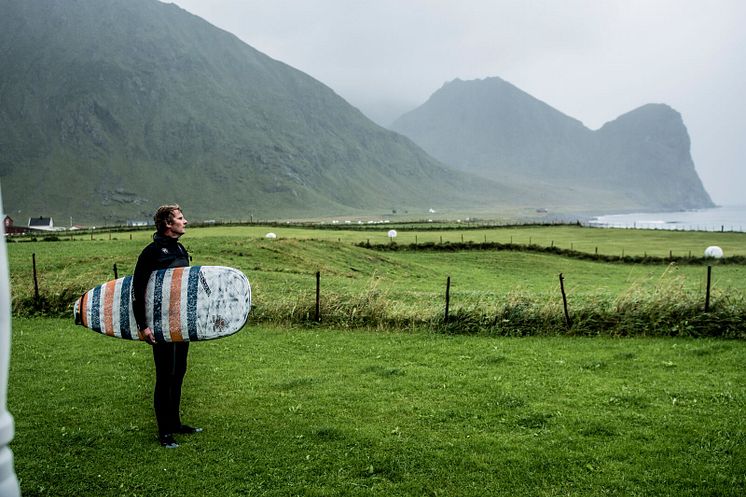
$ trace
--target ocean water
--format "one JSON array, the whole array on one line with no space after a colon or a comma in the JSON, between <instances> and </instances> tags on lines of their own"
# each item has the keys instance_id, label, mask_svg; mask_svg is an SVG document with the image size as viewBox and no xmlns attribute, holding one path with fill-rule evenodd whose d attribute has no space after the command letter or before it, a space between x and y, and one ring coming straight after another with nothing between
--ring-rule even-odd
<instances>
[{"instance_id":1,"label":"ocean water","mask_svg":"<svg viewBox=\"0 0 746 497\"><path fill-rule=\"evenodd\" d=\"M590 225L600 227L631 228L642 229L718 231L727 231L742 232L746 231L746 205L738 206L722 206L714 208L684 211L648 213L637 213L599 216L589 221Z\"/></svg>"}]
</instances>

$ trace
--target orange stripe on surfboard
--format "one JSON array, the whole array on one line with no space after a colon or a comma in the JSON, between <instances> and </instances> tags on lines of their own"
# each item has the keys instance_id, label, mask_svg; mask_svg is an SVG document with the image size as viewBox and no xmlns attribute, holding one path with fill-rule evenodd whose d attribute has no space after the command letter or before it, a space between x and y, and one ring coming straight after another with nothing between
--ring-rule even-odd
<instances>
[{"instance_id":1,"label":"orange stripe on surfboard","mask_svg":"<svg viewBox=\"0 0 746 497\"><path fill-rule=\"evenodd\" d=\"M172 342L176 342L183 341L181 326L181 287L184 268L180 267L174 269L171 277L169 311L169 331Z\"/></svg>"},{"instance_id":2,"label":"orange stripe on surfboard","mask_svg":"<svg viewBox=\"0 0 746 497\"><path fill-rule=\"evenodd\" d=\"M104 309L104 323L105 335L114 336L113 319L113 315L114 295L117 281L111 281L105 284L105 293L103 311Z\"/></svg>"},{"instance_id":3,"label":"orange stripe on surfboard","mask_svg":"<svg viewBox=\"0 0 746 497\"><path fill-rule=\"evenodd\" d=\"M82 295L81 300L79 311L81 316L81 321L84 327L88 327L87 311L88 311L87 307L88 299L88 291Z\"/></svg>"}]
</instances>

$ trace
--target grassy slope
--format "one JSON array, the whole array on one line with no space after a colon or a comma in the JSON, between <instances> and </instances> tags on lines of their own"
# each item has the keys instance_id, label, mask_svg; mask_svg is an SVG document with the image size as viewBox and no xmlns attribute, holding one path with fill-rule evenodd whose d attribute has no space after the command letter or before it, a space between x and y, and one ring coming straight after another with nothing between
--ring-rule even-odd
<instances>
[{"instance_id":1,"label":"grassy slope","mask_svg":"<svg viewBox=\"0 0 746 497\"><path fill-rule=\"evenodd\" d=\"M379 290L389 293L389 301L440 312L445 274L452 275L454 305L508 299L517 292L527 299L558 300L556 274L565 272L572 302L604 292L645 298L670 278L697 292L703 281L703 266L601 264L542 254L512 252L380 253L352 245L385 234L255 227L192 229L184 239L199 264L226 264L244 269L252 280L256 307L248 328L232 338L193 345L183 404L185 420L206 427L205 433L185 440L179 451L165 451L156 446L151 404L152 360L145 344L108 339L73 325L70 319L14 319L8 407L16 419L16 436L12 446L24 495L487 495L741 495L746 492L743 413L746 398L743 341L663 339L504 338L418 333L401 333L277 327L256 324L259 316L278 301L312 302L314 271L321 270L324 299L330 292L353 304ZM36 253L43 292L86 288L110 277L114 261L124 275L150 234L134 232L63 242L10 243L8 247L14 298L32 291L30 259ZM559 227L464 231L465 238L531 238L532 243L580 244L588 249L616 253L621 247L665 255L672 244L699 252L704 242L721 244L730 255L743 247L743 235L596 230ZM743 293L746 279L740 264L715 267L716 285L727 293ZM461 241L459 231L418 231L418 241ZM270 229L287 238L271 241L260 237Z\"/></svg>"},{"instance_id":2,"label":"grassy slope","mask_svg":"<svg viewBox=\"0 0 746 497\"><path fill-rule=\"evenodd\" d=\"M746 493L746 444L743 411L746 406L745 345L742 341L667 339L516 339L415 334L295 330L251 326L230 339L192 345L183 406L185 420L205 427L205 433L183 440L181 448L170 452L157 447L151 402L153 367L147 345L109 339L53 319L15 319L8 406L16 421L16 436L11 445L24 496L69 495L134 495L403 496L407 495L510 496L590 495L735 496Z\"/></svg>"},{"instance_id":3,"label":"grassy slope","mask_svg":"<svg viewBox=\"0 0 746 497\"><path fill-rule=\"evenodd\" d=\"M381 328L443 327L445 282L451 276L451 288L448 331L513 335L566 333L558 276L563 273L574 334L710 336L743 337L745 270L742 264L715 265L710 313L703 313L707 271L703 265L631 264L593 262L549 254L516 251L388 252L369 250L353 244L372 238L374 242L384 237L383 233L259 227L193 229L182 239L194 257L193 264L233 266L245 271L252 283L255 322L307 324L315 318L315 272L321 273L321 318L326 324L347 327L371 326ZM83 291L112 278L115 262L120 275L129 274L150 233L116 233L93 241L86 237L73 241L17 243L9 245L14 312L18 315L34 315L39 307L33 300L32 254L36 254L43 315L70 316L72 303ZM614 253L628 250L627 255L647 253L666 257L668 247L677 246L700 254L705 242L722 244L728 254L737 253L744 236L730 233L708 234L707 241L698 233L664 233L558 227L554 228L495 229L479 231L422 231L400 235L402 240L408 237L460 242L460 238L491 239L538 244L578 245L593 253ZM259 236L271 229L288 238L269 240Z\"/></svg>"},{"instance_id":4,"label":"grassy slope","mask_svg":"<svg viewBox=\"0 0 746 497\"><path fill-rule=\"evenodd\" d=\"M503 293L519 288L540 292L552 291L557 285L557 275L563 271L571 288L587 293L602 291L620 293L633 284L658 277L669 270L667 265L639 265L607 264L570 259L551 255L517 252L462 252L458 253L376 252L353 246L359 242L387 243L386 228L370 232L254 226L227 228L192 228L182 240L194 257L193 264L234 266L245 271L253 282L269 291L283 292L284 288L269 289L286 281L306 281L318 270L335 285L365 288L373 275L405 290L413 288L440 292L445 275L452 274L455 280L468 281L467 287ZM609 255L652 255L664 258L670 254L700 256L708 245L716 244L722 247L727 255L746 255L746 235L738 233L709 233L630 230L604 230L562 226L409 232L400 230L396 240L401 244L435 242L485 241L558 247ZM8 245L14 295L27 295L32 287L31 257L36 254L42 288L58 292L65 287L82 291L110 278L113 264L118 264L119 275L130 274L140 250L150 239L150 232L139 231L130 233L99 234L93 242L88 235L74 241L14 243ZM744 268L736 265L714 267L715 284L725 289L745 290ZM683 266L674 271L686 278L690 288L700 288L705 270L702 266ZM271 231L278 234L278 240L266 240L263 235Z\"/></svg>"}]
</instances>

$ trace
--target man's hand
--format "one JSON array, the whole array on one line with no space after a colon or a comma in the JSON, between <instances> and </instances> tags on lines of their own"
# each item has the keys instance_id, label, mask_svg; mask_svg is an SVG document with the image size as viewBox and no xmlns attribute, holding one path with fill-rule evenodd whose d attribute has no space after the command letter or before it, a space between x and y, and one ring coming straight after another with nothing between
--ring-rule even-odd
<instances>
[{"instance_id":1,"label":"man's hand","mask_svg":"<svg viewBox=\"0 0 746 497\"><path fill-rule=\"evenodd\" d=\"M150 327L148 327L143 330L140 331L143 340L152 345L156 343L154 334Z\"/></svg>"}]
</instances>

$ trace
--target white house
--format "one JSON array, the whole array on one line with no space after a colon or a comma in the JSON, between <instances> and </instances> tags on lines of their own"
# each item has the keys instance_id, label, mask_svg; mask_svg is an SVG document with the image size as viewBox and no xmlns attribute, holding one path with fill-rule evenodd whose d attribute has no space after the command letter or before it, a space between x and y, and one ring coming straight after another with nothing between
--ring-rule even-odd
<instances>
[{"instance_id":1,"label":"white house","mask_svg":"<svg viewBox=\"0 0 746 497\"><path fill-rule=\"evenodd\" d=\"M55 231L53 220L51 217L43 217L41 216L37 218L29 218L27 226L29 230L50 231Z\"/></svg>"}]
</instances>

